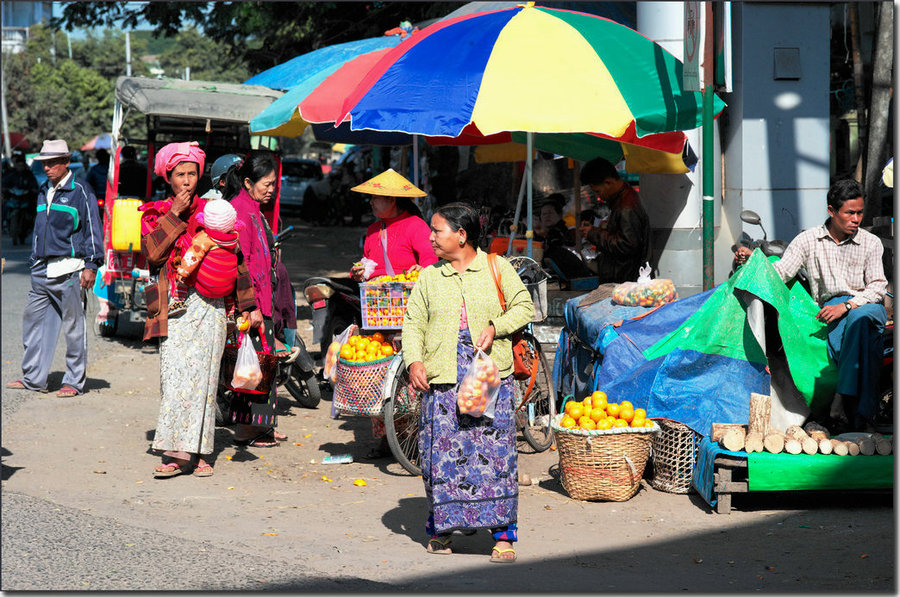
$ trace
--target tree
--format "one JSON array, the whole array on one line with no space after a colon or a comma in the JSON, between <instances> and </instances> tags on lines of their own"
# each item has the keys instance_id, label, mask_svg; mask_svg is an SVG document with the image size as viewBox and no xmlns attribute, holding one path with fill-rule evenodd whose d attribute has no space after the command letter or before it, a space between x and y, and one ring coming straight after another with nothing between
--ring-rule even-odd
<instances>
[{"instance_id":1,"label":"tree","mask_svg":"<svg viewBox=\"0 0 900 597\"><path fill-rule=\"evenodd\" d=\"M225 44L213 41L202 35L192 27L177 34L173 45L159 56L160 66L165 70L166 76L179 78L186 67L190 67L190 78L196 80L216 81L240 83L251 76L242 60L222 60L222 56L228 54L229 49Z\"/></svg>"},{"instance_id":2,"label":"tree","mask_svg":"<svg viewBox=\"0 0 900 597\"><path fill-rule=\"evenodd\" d=\"M61 16L51 21L51 26L68 29L102 25L135 28L143 21L153 26L156 35L173 37L183 30L185 23L194 24L211 40L225 44L231 57L245 59L249 72L256 73L286 61L296 56L324 46L380 35L407 20L414 23L444 16L465 3L459 2L207 2L79 2L66 2Z\"/></svg>"},{"instance_id":3,"label":"tree","mask_svg":"<svg viewBox=\"0 0 900 597\"><path fill-rule=\"evenodd\" d=\"M79 147L98 133L110 129L115 78L125 73L124 42L121 32L106 31L99 37L90 35L84 40L73 40L72 47L73 59L69 60L65 39L45 26L33 26L30 31L25 51L4 57L7 82L7 105L10 129L23 132L32 146L39 146L44 138L63 138L73 147Z\"/></svg>"}]
</instances>

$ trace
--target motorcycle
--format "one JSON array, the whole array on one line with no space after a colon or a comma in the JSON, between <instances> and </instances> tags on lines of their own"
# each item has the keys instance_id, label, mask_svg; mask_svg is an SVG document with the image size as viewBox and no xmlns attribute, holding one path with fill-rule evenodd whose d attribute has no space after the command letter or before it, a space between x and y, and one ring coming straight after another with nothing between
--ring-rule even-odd
<instances>
[{"instance_id":1,"label":"motorcycle","mask_svg":"<svg viewBox=\"0 0 900 597\"><path fill-rule=\"evenodd\" d=\"M272 384L273 389L283 385L300 406L311 409L316 408L321 400L321 391L316 373L315 362L306 347L305 343L299 333L295 330L290 330L286 328L284 332L290 332L294 334L292 345L298 349L288 358L278 360ZM227 412L233 390L226 387L230 380L220 379L220 383L217 398L217 408L216 425L225 426L232 424L223 420L222 415ZM280 247L294 232L293 226L289 226L275 235L273 248L280 261ZM295 295L292 284L290 294ZM284 340L283 336L278 339Z\"/></svg>"},{"instance_id":2,"label":"motorcycle","mask_svg":"<svg viewBox=\"0 0 900 597\"><path fill-rule=\"evenodd\" d=\"M755 240L745 232L742 233L739 244L752 250L759 248L767 257L772 256L781 257L789 243L779 239L769 241L760 217L757 213L751 210L743 210L740 215L740 219L746 223L759 226L763 233L763 238ZM734 274L743 261L739 261L737 257L734 257L731 273ZM733 253L737 253L738 245L733 245L731 248ZM804 284L808 288L808 284Z\"/></svg>"},{"instance_id":3,"label":"motorcycle","mask_svg":"<svg viewBox=\"0 0 900 597\"><path fill-rule=\"evenodd\" d=\"M333 338L351 324L361 325L361 306L357 282L347 279L334 279L323 277L313 277L306 280L303 285L303 293L312 311L313 343L319 344L320 350L317 356L318 365L322 367L325 353Z\"/></svg>"}]
</instances>

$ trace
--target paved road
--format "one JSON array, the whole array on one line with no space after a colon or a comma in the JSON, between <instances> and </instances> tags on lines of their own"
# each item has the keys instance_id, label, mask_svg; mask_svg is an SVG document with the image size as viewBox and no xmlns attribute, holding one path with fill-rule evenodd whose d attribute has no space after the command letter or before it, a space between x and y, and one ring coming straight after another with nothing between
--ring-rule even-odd
<instances>
[{"instance_id":1,"label":"paved road","mask_svg":"<svg viewBox=\"0 0 900 597\"><path fill-rule=\"evenodd\" d=\"M89 393L74 399L4 390L2 402L2 590L147 590L440 591L648 592L653 591L895 591L895 526L891 496L879 494L737 496L733 515L714 515L699 497L656 492L647 484L628 502L579 502L570 499L551 472L558 454L520 451L519 466L537 482L519 490L519 562L512 566L488 564L489 534L455 538L453 557L425 555L425 504L421 479L409 475L389 459L364 461L362 457L374 443L367 418L330 418L327 398L316 410L303 409L282 393L278 428L291 438L275 450L234 448L229 428L217 428L213 478L152 479L151 472L158 459L149 449L158 411L158 354L153 344L89 336ZM306 275L335 273L357 258L360 229L305 229L291 241L288 266L295 284ZM28 286L24 249L15 251L4 238L1 247L8 263L2 277L3 383L19 375L21 309ZM323 456L350 452L353 464L321 466ZM61 378L61 348L57 359L55 383Z\"/></svg>"}]
</instances>

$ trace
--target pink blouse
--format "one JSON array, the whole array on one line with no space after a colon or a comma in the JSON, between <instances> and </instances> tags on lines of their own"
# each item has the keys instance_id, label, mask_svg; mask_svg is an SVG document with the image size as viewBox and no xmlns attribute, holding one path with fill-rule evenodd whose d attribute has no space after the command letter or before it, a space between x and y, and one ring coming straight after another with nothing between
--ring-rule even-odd
<instances>
[{"instance_id":1,"label":"pink blouse","mask_svg":"<svg viewBox=\"0 0 900 597\"><path fill-rule=\"evenodd\" d=\"M387 254L396 275L417 264L425 267L438 261L429 240L430 227L419 217L404 212L394 219L378 220L368 227L364 245L363 256L377 262L372 278L387 274L381 237L381 230L384 222L386 236Z\"/></svg>"}]
</instances>

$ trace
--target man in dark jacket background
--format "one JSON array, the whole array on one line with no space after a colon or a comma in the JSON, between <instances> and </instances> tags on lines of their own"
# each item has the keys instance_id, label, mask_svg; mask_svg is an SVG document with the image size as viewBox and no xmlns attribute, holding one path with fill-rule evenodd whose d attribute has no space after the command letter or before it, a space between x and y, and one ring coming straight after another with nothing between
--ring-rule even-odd
<instances>
[{"instance_id":1,"label":"man in dark jacket background","mask_svg":"<svg viewBox=\"0 0 900 597\"><path fill-rule=\"evenodd\" d=\"M105 259L97 200L90 186L69 170L70 153L65 140L44 140L40 154L33 159L40 161L48 178L39 189L30 263L31 267L31 287L23 316L23 378L7 384L7 388L48 392L47 380L60 330L66 335L66 370L58 396L74 396L83 393L86 376L87 352L85 329L84 292L93 286L97 270Z\"/></svg>"},{"instance_id":2,"label":"man in dark jacket background","mask_svg":"<svg viewBox=\"0 0 900 597\"><path fill-rule=\"evenodd\" d=\"M626 182L621 179L613 164L602 158L597 158L586 163L581 172L581 182L588 185L610 209L610 216L600 223L600 227L592 227L584 231L584 238L597 247L596 261L599 283L637 281L639 270L651 257L651 232L649 218L641 203L637 192Z\"/></svg>"}]
</instances>

